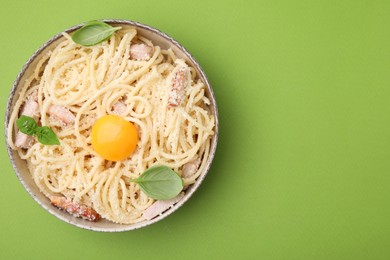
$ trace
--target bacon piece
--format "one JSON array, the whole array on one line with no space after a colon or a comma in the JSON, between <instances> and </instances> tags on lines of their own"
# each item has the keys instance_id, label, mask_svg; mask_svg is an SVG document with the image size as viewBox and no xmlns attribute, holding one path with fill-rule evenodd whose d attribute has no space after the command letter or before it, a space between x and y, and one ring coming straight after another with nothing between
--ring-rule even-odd
<instances>
[{"instance_id":1,"label":"bacon piece","mask_svg":"<svg viewBox=\"0 0 390 260\"><path fill-rule=\"evenodd\" d=\"M122 115L126 110L127 109L127 105L122 101L119 101L115 103L112 106L112 112L118 115Z\"/></svg>"},{"instance_id":2,"label":"bacon piece","mask_svg":"<svg viewBox=\"0 0 390 260\"><path fill-rule=\"evenodd\" d=\"M37 101L37 93L33 92L27 99L22 109L21 114L22 115L28 116L34 118L35 121L37 121L39 117L39 107ZM30 147L34 140L34 138L19 131L18 131L15 138L15 146L18 147L26 149Z\"/></svg>"},{"instance_id":3,"label":"bacon piece","mask_svg":"<svg viewBox=\"0 0 390 260\"><path fill-rule=\"evenodd\" d=\"M201 162L200 158L198 158L194 160L187 163L183 165L182 172L182 177L184 178L188 178L195 174L197 172Z\"/></svg>"},{"instance_id":4,"label":"bacon piece","mask_svg":"<svg viewBox=\"0 0 390 260\"><path fill-rule=\"evenodd\" d=\"M64 125L67 125L74 122L75 121L75 117L66 107L58 105L51 105L48 109L48 113L53 119L58 120Z\"/></svg>"},{"instance_id":5,"label":"bacon piece","mask_svg":"<svg viewBox=\"0 0 390 260\"><path fill-rule=\"evenodd\" d=\"M183 192L176 196L176 197L169 200L159 200L155 202L149 207L147 208L143 214L143 215L146 220L150 220L159 215L176 204L178 202L184 197L184 193Z\"/></svg>"},{"instance_id":6,"label":"bacon piece","mask_svg":"<svg viewBox=\"0 0 390 260\"><path fill-rule=\"evenodd\" d=\"M51 199L51 204L63 210L76 217L80 217L87 220L94 222L98 221L100 219L100 215L94 210L91 208L71 201L71 200L61 196L53 196L49 199Z\"/></svg>"},{"instance_id":7,"label":"bacon piece","mask_svg":"<svg viewBox=\"0 0 390 260\"><path fill-rule=\"evenodd\" d=\"M186 82L186 69L183 67L176 72L172 80L171 87L169 94L168 101L168 105L172 107L176 107L180 105L184 97Z\"/></svg>"},{"instance_id":8,"label":"bacon piece","mask_svg":"<svg viewBox=\"0 0 390 260\"><path fill-rule=\"evenodd\" d=\"M28 98L27 99L25 103L21 112L22 115L24 115L32 117L36 120L39 116L39 107L34 95L33 95Z\"/></svg>"},{"instance_id":9,"label":"bacon piece","mask_svg":"<svg viewBox=\"0 0 390 260\"><path fill-rule=\"evenodd\" d=\"M130 56L132 59L145 61L150 59L152 55L153 49L152 47L145 44L132 44L130 47Z\"/></svg>"},{"instance_id":10,"label":"bacon piece","mask_svg":"<svg viewBox=\"0 0 390 260\"><path fill-rule=\"evenodd\" d=\"M18 147L22 148L27 149L31 146L34 140L35 139L31 136L25 134L19 131L18 131L15 138L15 146Z\"/></svg>"}]
</instances>

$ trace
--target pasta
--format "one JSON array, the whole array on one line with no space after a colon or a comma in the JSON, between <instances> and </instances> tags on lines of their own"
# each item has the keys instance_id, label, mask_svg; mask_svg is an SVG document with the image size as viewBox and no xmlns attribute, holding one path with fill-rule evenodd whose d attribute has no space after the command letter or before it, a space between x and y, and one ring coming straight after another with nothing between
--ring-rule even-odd
<instances>
[{"instance_id":1,"label":"pasta","mask_svg":"<svg viewBox=\"0 0 390 260\"><path fill-rule=\"evenodd\" d=\"M8 144L26 161L32 177L42 193L49 198L60 195L72 201L92 208L104 218L115 223L128 224L135 223L145 220L143 214L155 201L144 194L136 184L129 180L139 176L147 169L155 165L165 165L171 168L181 176L186 186L193 184L205 168L216 121L209 109L210 102L206 95L204 83L196 78L196 71L183 60L177 57L171 49L163 50L156 46L149 40L137 34L137 30L132 27L124 27L113 34L109 40L90 47L84 47L74 43L69 35L64 32L63 39L53 50L42 57L32 75L24 83L11 115L8 127ZM109 161L100 157L91 146L91 129L96 119L109 114L116 114L133 123L139 132L136 150L130 157L120 161ZM34 99L38 105L38 115L36 119L39 125L48 126L55 132L60 141L60 145L44 145L33 140L28 147L19 147L15 141L18 131L15 123L29 99ZM143 46L151 50L149 57L137 56L137 53L132 54L131 46ZM61 116L56 116L53 106L58 110L62 109L71 113L68 121L61 120ZM182 85L174 82L179 78L183 79Z\"/></svg>"}]
</instances>

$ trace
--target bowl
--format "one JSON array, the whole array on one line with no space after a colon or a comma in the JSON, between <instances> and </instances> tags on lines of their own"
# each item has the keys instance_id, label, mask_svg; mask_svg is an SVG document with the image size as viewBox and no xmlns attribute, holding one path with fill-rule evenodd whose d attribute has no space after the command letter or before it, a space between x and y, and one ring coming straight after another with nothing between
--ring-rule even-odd
<instances>
[{"instance_id":1,"label":"bowl","mask_svg":"<svg viewBox=\"0 0 390 260\"><path fill-rule=\"evenodd\" d=\"M199 64L189 52L179 43L171 37L160 31L150 26L133 21L127 20L107 19L102 21L114 26L131 26L137 29L139 35L143 36L151 40L155 46L157 45L164 49L171 47L177 56L183 59L196 70L196 77L200 79L205 83L206 89L206 95L211 102L210 109L215 119L214 135L212 136L211 143L210 152L206 162L206 166L196 181L187 188L182 199L160 215L150 220L147 220L133 224L119 224L103 219L97 222L92 222L79 218L77 218L53 206L48 198L41 193L36 185L29 172L26 162L22 159L16 151L12 150L7 141L7 145L8 153L11 163L18 178L26 190L37 203L50 213L59 219L75 226L93 231L110 232L119 232L132 230L142 228L159 221L165 218L174 212L184 204L191 197L201 184L208 172L212 163L216 149L218 137L218 112L214 94L209 82L204 72ZM6 139L8 141L7 126L10 119L10 115L15 103L18 98L20 89L24 81L33 71L39 59L48 52L54 49L64 36L61 32L50 39L39 48L28 60L24 65L13 84L8 100L5 118L5 131ZM85 24L79 24L64 31L69 34L83 26Z\"/></svg>"}]
</instances>

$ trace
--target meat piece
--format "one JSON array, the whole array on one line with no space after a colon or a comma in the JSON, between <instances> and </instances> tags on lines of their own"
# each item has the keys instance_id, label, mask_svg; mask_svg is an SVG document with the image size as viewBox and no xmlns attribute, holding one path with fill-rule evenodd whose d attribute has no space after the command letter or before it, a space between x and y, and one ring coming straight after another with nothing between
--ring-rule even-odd
<instances>
[{"instance_id":1,"label":"meat piece","mask_svg":"<svg viewBox=\"0 0 390 260\"><path fill-rule=\"evenodd\" d=\"M25 103L21 112L21 114L26 116L33 117L36 121L38 117L39 119L39 107L37 101L34 97L35 96L31 96L29 99L28 97Z\"/></svg>"},{"instance_id":2,"label":"meat piece","mask_svg":"<svg viewBox=\"0 0 390 260\"><path fill-rule=\"evenodd\" d=\"M25 134L19 131L18 131L16 135L15 142L15 146L18 147L25 149L28 149L32 144L34 140L35 139L31 136Z\"/></svg>"},{"instance_id":3,"label":"meat piece","mask_svg":"<svg viewBox=\"0 0 390 260\"><path fill-rule=\"evenodd\" d=\"M121 115L127 110L127 106L123 101L119 101L115 103L114 103L112 107L112 111L114 114Z\"/></svg>"},{"instance_id":4,"label":"meat piece","mask_svg":"<svg viewBox=\"0 0 390 260\"><path fill-rule=\"evenodd\" d=\"M98 221L100 219L100 215L94 210L91 208L71 201L71 200L61 196L52 196L51 199L51 204L63 210L76 217L80 217L87 220L94 222Z\"/></svg>"},{"instance_id":5,"label":"meat piece","mask_svg":"<svg viewBox=\"0 0 390 260\"><path fill-rule=\"evenodd\" d=\"M130 47L130 57L133 59L137 60L146 61L150 59L152 55L153 49L152 47L145 44L132 44Z\"/></svg>"},{"instance_id":6,"label":"meat piece","mask_svg":"<svg viewBox=\"0 0 390 260\"><path fill-rule=\"evenodd\" d=\"M37 96L36 92L33 92L30 97L28 97L22 109L21 114L22 115L28 116L34 118L35 121L37 121L39 117L39 107L37 101ZM32 144L34 140L34 138L19 131L18 131L15 138L15 146L18 147L26 149L30 147Z\"/></svg>"},{"instance_id":7,"label":"meat piece","mask_svg":"<svg viewBox=\"0 0 390 260\"><path fill-rule=\"evenodd\" d=\"M201 162L200 158L198 158L194 160L187 163L183 165L182 172L182 177L184 178L188 178L195 174L197 172Z\"/></svg>"},{"instance_id":8,"label":"meat piece","mask_svg":"<svg viewBox=\"0 0 390 260\"><path fill-rule=\"evenodd\" d=\"M169 94L168 101L168 105L172 107L176 107L179 106L184 98L186 81L186 69L184 68L180 68L175 74L172 80L171 87Z\"/></svg>"},{"instance_id":9,"label":"meat piece","mask_svg":"<svg viewBox=\"0 0 390 260\"><path fill-rule=\"evenodd\" d=\"M65 107L57 105L51 105L48 109L48 114L54 119L60 121L63 125L67 125L74 122L75 120L75 116Z\"/></svg>"},{"instance_id":10,"label":"meat piece","mask_svg":"<svg viewBox=\"0 0 390 260\"><path fill-rule=\"evenodd\" d=\"M143 215L146 220L150 220L159 215L173 206L178 202L184 197L184 193L183 192L176 196L176 197L169 200L159 200L155 202L148 208L147 208L143 214Z\"/></svg>"}]
</instances>

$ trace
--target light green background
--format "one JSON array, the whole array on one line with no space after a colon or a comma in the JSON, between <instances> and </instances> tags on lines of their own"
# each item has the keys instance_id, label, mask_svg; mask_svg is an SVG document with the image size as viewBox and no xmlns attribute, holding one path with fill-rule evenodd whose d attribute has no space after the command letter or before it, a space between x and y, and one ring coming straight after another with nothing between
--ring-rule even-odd
<instances>
[{"instance_id":1,"label":"light green background","mask_svg":"<svg viewBox=\"0 0 390 260\"><path fill-rule=\"evenodd\" d=\"M61 1L39 0L3 0L0 9L1 46L0 51L0 113L3 120L7 97L18 72L31 54L50 37L73 25L93 19L112 18L135 20L158 28L179 41L195 56L207 74L216 94L220 115L220 137L216 157L209 175L190 201L167 219L142 229L123 233L98 233L76 228L53 217L32 200L19 182L11 167L5 148L4 135L0 135L0 233L0 259L375 259L390 259L390 63L390 1L335 0L323 1L304 0L240 1L195 1L71 0Z\"/></svg>"}]
</instances>

